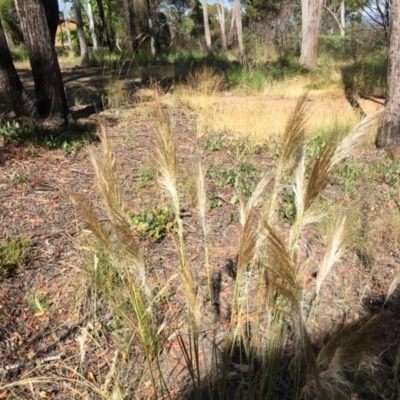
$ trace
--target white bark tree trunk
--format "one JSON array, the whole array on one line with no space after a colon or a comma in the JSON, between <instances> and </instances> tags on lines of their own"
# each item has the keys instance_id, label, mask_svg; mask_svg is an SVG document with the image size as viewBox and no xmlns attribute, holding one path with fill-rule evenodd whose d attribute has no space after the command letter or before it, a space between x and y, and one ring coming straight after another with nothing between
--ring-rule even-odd
<instances>
[{"instance_id":1,"label":"white bark tree trunk","mask_svg":"<svg viewBox=\"0 0 400 400\"><path fill-rule=\"evenodd\" d=\"M63 14L65 23L65 27L67 35L67 41L69 50L73 50L71 36L69 27L69 23L66 6L66 0L64 0L63 9Z\"/></svg>"},{"instance_id":2,"label":"white bark tree trunk","mask_svg":"<svg viewBox=\"0 0 400 400\"><path fill-rule=\"evenodd\" d=\"M302 34L300 64L307 66L314 66L316 62L318 45L318 39L321 16L322 0L301 0L302 24Z\"/></svg>"},{"instance_id":3,"label":"white bark tree trunk","mask_svg":"<svg viewBox=\"0 0 400 400\"><path fill-rule=\"evenodd\" d=\"M345 0L342 0L340 8L340 22L341 20L340 27L340 32L342 37L346 36L345 35Z\"/></svg>"},{"instance_id":4,"label":"white bark tree trunk","mask_svg":"<svg viewBox=\"0 0 400 400\"><path fill-rule=\"evenodd\" d=\"M81 64L84 65L88 65L89 61L89 56L87 44L85 36L84 30L81 13L81 8L79 0L73 0L73 4L75 13L75 17L77 28L79 43L81 55Z\"/></svg>"},{"instance_id":5,"label":"white bark tree trunk","mask_svg":"<svg viewBox=\"0 0 400 400\"><path fill-rule=\"evenodd\" d=\"M379 130L376 142L377 148L384 148L392 158L397 159L400 155L400 109L399 105L400 99L400 15L400 1L393 1L391 6L390 27L390 39L388 53L387 92L385 104L385 109L382 124Z\"/></svg>"},{"instance_id":6,"label":"white bark tree trunk","mask_svg":"<svg viewBox=\"0 0 400 400\"><path fill-rule=\"evenodd\" d=\"M233 9L232 14L232 16L230 28L229 32L228 41L228 45L231 46L232 46L233 42L233 34L235 25L235 21L236 15Z\"/></svg>"},{"instance_id":7,"label":"white bark tree trunk","mask_svg":"<svg viewBox=\"0 0 400 400\"><path fill-rule=\"evenodd\" d=\"M91 2L91 0L87 0L87 11L89 22L89 28L91 33L93 45L93 50L98 50L98 39L95 30L94 20L92 7Z\"/></svg>"},{"instance_id":8,"label":"white bark tree trunk","mask_svg":"<svg viewBox=\"0 0 400 400\"><path fill-rule=\"evenodd\" d=\"M210 51L212 50L211 36L210 31L209 21L208 17L208 13L207 0L202 0L203 10L204 27L206 43L207 50Z\"/></svg>"},{"instance_id":9,"label":"white bark tree trunk","mask_svg":"<svg viewBox=\"0 0 400 400\"><path fill-rule=\"evenodd\" d=\"M224 0L222 0L222 4L220 4L218 0L217 0L216 5L217 3L217 9L221 32L221 36L222 46L223 50L227 50L227 40L226 36L225 17L225 11Z\"/></svg>"},{"instance_id":10,"label":"white bark tree trunk","mask_svg":"<svg viewBox=\"0 0 400 400\"><path fill-rule=\"evenodd\" d=\"M241 5L240 0L234 0L234 4L235 22L237 31L239 52L241 56L242 55L244 54L243 37L242 28L242 24Z\"/></svg>"},{"instance_id":11,"label":"white bark tree trunk","mask_svg":"<svg viewBox=\"0 0 400 400\"><path fill-rule=\"evenodd\" d=\"M156 54L155 40L154 33L152 16L152 11L150 3L150 0L146 0L147 16L148 20L148 24L150 39L151 53L154 57Z\"/></svg>"}]
</instances>

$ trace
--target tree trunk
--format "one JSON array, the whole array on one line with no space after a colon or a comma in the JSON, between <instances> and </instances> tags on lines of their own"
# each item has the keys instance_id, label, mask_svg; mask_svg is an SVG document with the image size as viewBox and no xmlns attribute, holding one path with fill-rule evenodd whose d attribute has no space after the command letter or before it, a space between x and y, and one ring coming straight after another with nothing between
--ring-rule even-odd
<instances>
[{"instance_id":1,"label":"tree trunk","mask_svg":"<svg viewBox=\"0 0 400 400\"><path fill-rule=\"evenodd\" d=\"M241 5L240 0L234 0L234 4L235 22L237 30L238 42L240 56L244 54L243 39L242 28L242 24Z\"/></svg>"},{"instance_id":2,"label":"tree trunk","mask_svg":"<svg viewBox=\"0 0 400 400\"><path fill-rule=\"evenodd\" d=\"M343 38L345 35L345 0L342 0L340 8L340 33Z\"/></svg>"},{"instance_id":3,"label":"tree trunk","mask_svg":"<svg viewBox=\"0 0 400 400\"><path fill-rule=\"evenodd\" d=\"M93 13L91 2L91 0L87 0L87 11L89 22L89 28L91 33L93 45L93 49L96 50L98 50L98 41L97 36L95 31L95 27Z\"/></svg>"},{"instance_id":4,"label":"tree trunk","mask_svg":"<svg viewBox=\"0 0 400 400\"><path fill-rule=\"evenodd\" d=\"M152 12L150 2L150 0L146 0L147 15L148 21L148 27L150 39L151 53L154 57L156 55L155 40L153 25L152 16Z\"/></svg>"},{"instance_id":5,"label":"tree trunk","mask_svg":"<svg viewBox=\"0 0 400 400\"><path fill-rule=\"evenodd\" d=\"M79 42L81 57L81 65L88 65L89 63L89 56L87 44L82 20L81 11L80 1L78 0L73 0L73 4L74 8L77 30Z\"/></svg>"},{"instance_id":6,"label":"tree trunk","mask_svg":"<svg viewBox=\"0 0 400 400\"><path fill-rule=\"evenodd\" d=\"M320 26L322 4L322 0L301 0L302 24L302 34L300 64L307 66L314 66L316 62L318 45L319 26Z\"/></svg>"},{"instance_id":7,"label":"tree trunk","mask_svg":"<svg viewBox=\"0 0 400 400\"><path fill-rule=\"evenodd\" d=\"M96 0L98 7L100 19L102 23L102 28L103 36L105 36L107 48L108 47L111 51L112 45L109 32L106 21L104 9L102 0Z\"/></svg>"},{"instance_id":8,"label":"tree trunk","mask_svg":"<svg viewBox=\"0 0 400 400\"><path fill-rule=\"evenodd\" d=\"M293 2L292 0L282 0L280 5L279 16L276 27L275 32L275 44L280 47L283 52L287 51L288 46L287 39L288 34L287 30L288 22L292 16Z\"/></svg>"},{"instance_id":9,"label":"tree trunk","mask_svg":"<svg viewBox=\"0 0 400 400\"><path fill-rule=\"evenodd\" d=\"M67 38L68 46L69 50L73 51L71 36L69 27L69 23L68 18L66 4L66 0L64 0L63 13L65 23L65 27L67 34Z\"/></svg>"},{"instance_id":10,"label":"tree trunk","mask_svg":"<svg viewBox=\"0 0 400 400\"><path fill-rule=\"evenodd\" d=\"M227 42L226 34L225 17L225 11L224 0L222 0L222 4L221 5L218 1L216 2L221 32L222 50L226 51L228 47Z\"/></svg>"},{"instance_id":11,"label":"tree trunk","mask_svg":"<svg viewBox=\"0 0 400 400\"><path fill-rule=\"evenodd\" d=\"M10 33L6 31L4 31L4 32L8 46L9 48L14 46L14 42L12 37Z\"/></svg>"},{"instance_id":12,"label":"tree trunk","mask_svg":"<svg viewBox=\"0 0 400 400\"><path fill-rule=\"evenodd\" d=\"M3 30L0 18L0 82L5 92L7 101L17 117L24 116L31 116L34 112L34 104L28 93L26 91L22 84L14 66L7 42L4 30Z\"/></svg>"},{"instance_id":13,"label":"tree trunk","mask_svg":"<svg viewBox=\"0 0 400 400\"><path fill-rule=\"evenodd\" d=\"M59 16L59 10L58 1L52 0L38 0L39 3L41 1L44 7L45 11L46 18L49 30L50 30L50 35L52 40L53 46L55 45L55 41L57 29L58 28Z\"/></svg>"},{"instance_id":14,"label":"tree trunk","mask_svg":"<svg viewBox=\"0 0 400 400\"><path fill-rule=\"evenodd\" d=\"M230 28L228 38L228 45L229 47L232 46L233 42L233 36L235 24L235 20L236 16L234 11L233 9L232 15Z\"/></svg>"},{"instance_id":15,"label":"tree trunk","mask_svg":"<svg viewBox=\"0 0 400 400\"><path fill-rule=\"evenodd\" d=\"M391 10L390 31L390 40L388 52L387 88L385 106L385 110L382 123L377 136L376 145L379 148L384 148L392 157L397 158L400 154L400 78L400 1L393 1Z\"/></svg>"},{"instance_id":16,"label":"tree trunk","mask_svg":"<svg viewBox=\"0 0 400 400\"><path fill-rule=\"evenodd\" d=\"M135 51L137 48L137 36L135 20L135 13L133 0L125 0L125 5L127 9L128 13L127 11L129 22L129 30L130 36L131 46Z\"/></svg>"},{"instance_id":17,"label":"tree trunk","mask_svg":"<svg viewBox=\"0 0 400 400\"><path fill-rule=\"evenodd\" d=\"M52 36L52 30L54 26L54 22L49 20L49 11L46 15L45 4L50 0L16 0L15 2L20 23L30 60L35 87L37 109L39 116L44 118L53 117L62 118L66 123L68 111L64 88L60 70L54 46L52 40L55 35ZM50 9L55 9L54 4ZM58 12L56 16L58 22ZM53 1L57 4L57 0Z\"/></svg>"},{"instance_id":18,"label":"tree trunk","mask_svg":"<svg viewBox=\"0 0 400 400\"><path fill-rule=\"evenodd\" d=\"M202 0L203 9L204 29L205 33L206 45L208 51L211 52L212 48L211 40L211 36L209 23L208 14L207 0Z\"/></svg>"}]
</instances>

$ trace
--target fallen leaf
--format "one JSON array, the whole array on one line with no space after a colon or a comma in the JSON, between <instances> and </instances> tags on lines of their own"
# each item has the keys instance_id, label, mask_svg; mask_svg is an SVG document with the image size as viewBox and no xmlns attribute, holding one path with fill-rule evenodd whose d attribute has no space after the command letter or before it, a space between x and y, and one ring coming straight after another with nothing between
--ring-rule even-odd
<instances>
[{"instance_id":1,"label":"fallen leaf","mask_svg":"<svg viewBox=\"0 0 400 400\"><path fill-rule=\"evenodd\" d=\"M89 371L87 374L87 377L86 377L89 382L94 383L95 383L95 377L92 372Z\"/></svg>"}]
</instances>

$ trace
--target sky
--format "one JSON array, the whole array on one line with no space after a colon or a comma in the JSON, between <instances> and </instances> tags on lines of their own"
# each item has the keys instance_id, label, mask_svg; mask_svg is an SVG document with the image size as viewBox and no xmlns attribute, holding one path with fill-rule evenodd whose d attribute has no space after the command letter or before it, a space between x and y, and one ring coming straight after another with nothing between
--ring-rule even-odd
<instances>
[{"instance_id":1,"label":"sky","mask_svg":"<svg viewBox=\"0 0 400 400\"><path fill-rule=\"evenodd\" d=\"M58 0L59 6L59 10L62 11L64 6L64 4L63 0ZM71 6L71 4L69 3L67 3L67 10L69 10Z\"/></svg>"}]
</instances>

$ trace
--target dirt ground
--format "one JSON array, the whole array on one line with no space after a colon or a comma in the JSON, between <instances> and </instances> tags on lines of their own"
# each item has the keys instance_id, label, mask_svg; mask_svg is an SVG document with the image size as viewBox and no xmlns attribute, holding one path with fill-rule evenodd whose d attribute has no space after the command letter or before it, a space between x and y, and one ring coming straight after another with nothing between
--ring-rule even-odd
<instances>
[{"instance_id":1,"label":"dirt ground","mask_svg":"<svg viewBox=\"0 0 400 400\"><path fill-rule=\"evenodd\" d=\"M73 194L80 193L107 223L95 182L89 154L99 152L99 143L93 143L82 150L69 152L40 148L0 146L0 233L3 237L26 236L32 244L29 267L19 269L9 278L0 278L0 389L0 398L27 398L70 399L74 384L59 378L72 378L81 373L93 387L101 389L119 346L118 335L112 333L114 325L113 316L94 313L93 296L80 271L83 261L79 244L83 235L87 235L87 225L72 199ZM396 398L398 391L398 381L392 370L400 329L397 292L383 305L385 295L400 266L400 253L380 230L380 236L367 240L375 245L372 257L367 259L351 250L336 267L323 288L325 300L320 303L320 319L311 337L321 341L340 326L368 313L380 312L383 308L392 310L387 326L382 327L382 338L370 371L365 374L365 387L359 386L356 399ZM157 197L159 207L169 203L153 179L143 185L144 169L153 174L153 122L148 112L152 104L147 99L115 109L101 111L101 88L107 84L100 70L86 71L72 69L62 71L70 100L82 97L82 103L71 108L78 121L103 124L114 148L126 209L137 210L151 207ZM184 106L178 105L172 109L178 154L182 200L188 258L198 281L205 282L202 230L195 201L194 173L198 158L212 170L229 170L240 166L244 157L255 169L254 181L276 164L276 157L264 146L236 151L228 132L215 138L197 138L194 119ZM238 251L240 230L238 206L230 203L236 189L228 184L220 184L218 175L210 173L207 215L210 239L210 265L222 275L220 317L221 331L229 320L229 301L232 295L233 279L227 267L235 258ZM398 208L392 186L384 181L374 181L353 191L350 198L339 183L332 181L324 193L326 199L335 200L343 209L359 205L361 225L365 225ZM147 255L154 279L165 282L177 271L178 261L173 241L167 237L155 245L146 240L139 241ZM179 393L187 379L175 340L171 339L163 354L163 361L171 372L172 393ZM353 158L372 164L388 162L383 155L368 143ZM319 98L314 99L316 112L327 113L334 107L339 110L349 107L343 95L339 98L321 100L322 108L318 108ZM152 393L145 383L132 380L126 398L150 398ZM28 304L28 297L43 292L51 307L44 313L35 312ZM46 376L51 382L45 382L30 389L24 386L8 387L2 385L28 377ZM316 255L315 264L321 260L323 249L322 239L311 229L308 234ZM123 360L126 375L140 375L134 360ZM315 287L315 267L305 281L307 294ZM292 107L296 100L270 99L271 103L280 102L280 107ZM207 140L224 141L217 151L206 144ZM80 344L84 336L85 356L81 361ZM220 101L241 102L243 98L227 97ZM355 307L342 310L343 300ZM29 71L22 71L23 79L29 82ZM283 220L280 227L285 232L288 222ZM176 312L185 318L177 303ZM206 326L203 338L208 339Z\"/></svg>"}]
</instances>

